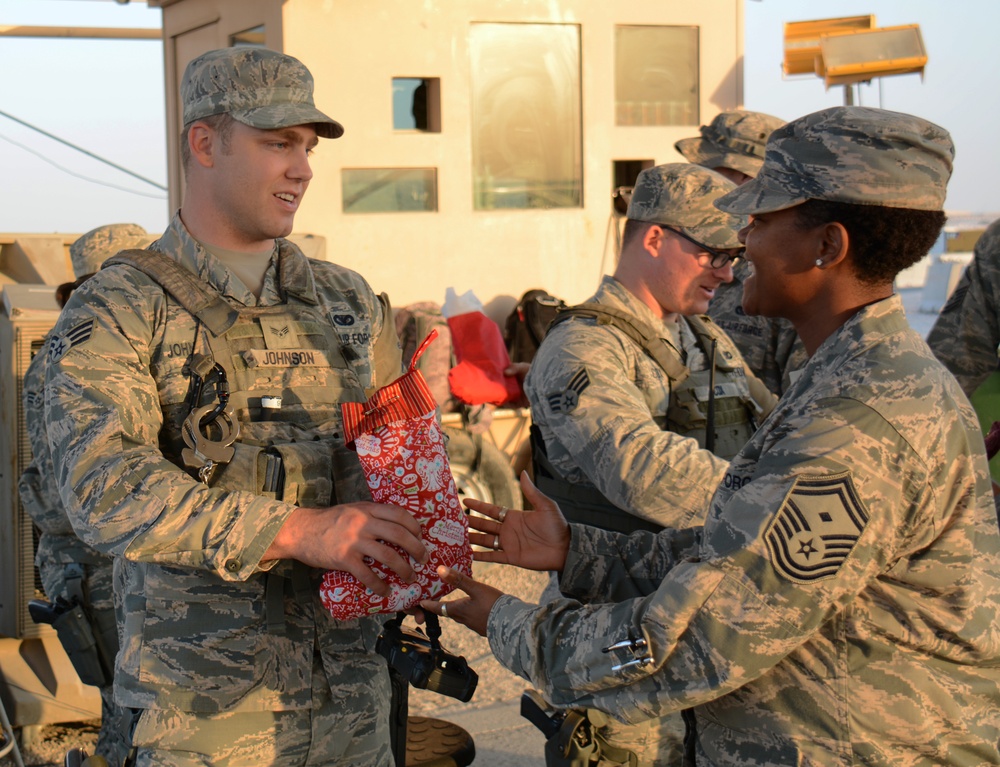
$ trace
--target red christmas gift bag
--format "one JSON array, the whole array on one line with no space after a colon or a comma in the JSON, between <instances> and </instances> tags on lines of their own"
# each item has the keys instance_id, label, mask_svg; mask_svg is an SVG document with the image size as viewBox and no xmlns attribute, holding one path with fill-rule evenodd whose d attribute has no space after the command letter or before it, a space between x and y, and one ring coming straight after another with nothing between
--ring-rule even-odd
<instances>
[{"instance_id":1,"label":"red christmas gift bag","mask_svg":"<svg viewBox=\"0 0 1000 767\"><path fill-rule=\"evenodd\" d=\"M320 593L323 604L337 620L348 620L367 614L402 611L425 599L437 599L452 590L437 577L436 568L442 564L470 575L472 558L465 515L461 507L448 460L443 432L436 418L436 404L423 377L416 367L420 356L437 334L436 330L430 333L413 356L407 373L374 393L367 403L346 403L341 406L347 444L357 451L374 501L404 507L421 523L423 541L430 552L429 562L423 566L410 559L418 578L409 585L379 562L372 567L391 587L389 595L383 598L371 591L346 571L328 571L323 577ZM404 558L409 555L397 547Z\"/></svg>"}]
</instances>

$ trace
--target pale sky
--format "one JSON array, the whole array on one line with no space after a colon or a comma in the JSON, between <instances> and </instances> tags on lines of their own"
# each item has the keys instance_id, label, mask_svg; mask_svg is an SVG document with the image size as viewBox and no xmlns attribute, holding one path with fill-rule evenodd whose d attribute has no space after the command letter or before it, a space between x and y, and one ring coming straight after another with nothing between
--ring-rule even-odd
<instances>
[{"instance_id":1,"label":"pale sky","mask_svg":"<svg viewBox=\"0 0 1000 767\"><path fill-rule=\"evenodd\" d=\"M1000 2L992 0L840 0L823 3L802 0L745 0L745 107L788 119L845 101L841 86L827 91L819 78L808 76L787 80L781 74L784 22L874 13L879 27L919 23L929 59L923 81L918 74L890 77L861 88L859 104L918 114L950 130L957 147L956 164L946 204L949 211L978 213L1000 212L1000 150L995 139L1000 97L993 91L991 72L979 69L995 55L996 30L1000 28ZM162 51L160 42L13 38L0 37L0 110L158 183L166 184L166 162ZM164 229L169 218L165 192L60 144L0 115L0 232L82 232L111 221L137 222L153 233ZM107 0L0 0L0 25L159 27L161 13L138 1L123 5Z\"/></svg>"}]
</instances>

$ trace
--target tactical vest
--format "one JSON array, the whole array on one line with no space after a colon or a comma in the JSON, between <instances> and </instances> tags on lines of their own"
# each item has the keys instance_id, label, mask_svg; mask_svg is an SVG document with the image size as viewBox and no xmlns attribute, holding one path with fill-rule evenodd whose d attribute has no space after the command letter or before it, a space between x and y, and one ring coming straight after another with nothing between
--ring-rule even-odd
<instances>
[{"instance_id":1,"label":"tactical vest","mask_svg":"<svg viewBox=\"0 0 1000 767\"><path fill-rule=\"evenodd\" d=\"M736 455L753 434L762 411L750 395L745 370L736 348L720 333L710 331L711 319L696 315L687 318L707 359L713 361L713 369L691 372L680 360L680 352L667 342L656 329L624 311L598 303L585 303L560 312L548 330L575 317L594 319L598 325L612 326L623 332L661 368L669 380L670 396L666 416L653 419L662 429L695 439L701 448L708 449L721 458L729 459ZM616 506L595 487L577 485L566 481L550 462L539 429L532 427L532 452L537 484L540 490L557 501L568 520L606 529L627 533L637 530L660 531L662 526L631 515Z\"/></svg>"},{"instance_id":2,"label":"tactical vest","mask_svg":"<svg viewBox=\"0 0 1000 767\"><path fill-rule=\"evenodd\" d=\"M164 418L159 447L167 458L182 468L183 426L191 411L220 396L218 384L203 393L198 403L189 400L192 359L200 355L223 368L228 386L228 401L240 430L233 457L212 476L210 486L230 491L241 490L300 506L319 507L369 498L357 455L344 446L340 402L365 402L366 392L346 357L334 324L326 314L327 306L313 306L290 295L286 304L268 307L233 307L220 293L174 260L155 251L125 250L104 263L125 264L141 271L163 287L168 296L197 319L207 332L196 334L187 363L181 369L177 360L165 358L163 347L156 350L152 362ZM281 397L281 409L262 407L262 397Z\"/></svg>"}]
</instances>

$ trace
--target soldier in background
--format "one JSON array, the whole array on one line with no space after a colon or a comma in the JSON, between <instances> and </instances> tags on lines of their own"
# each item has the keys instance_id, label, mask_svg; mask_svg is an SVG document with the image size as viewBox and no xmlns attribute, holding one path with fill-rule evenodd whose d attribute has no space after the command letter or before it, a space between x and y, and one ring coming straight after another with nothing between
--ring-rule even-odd
<instances>
[{"instance_id":1,"label":"soldier in background","mask_svg":"<svg viewBox=\"0 0 1000 767\"><path fill-rule=\"evenodd\" d=\"M793 326L783 318L749 315L742 308L743 286L751 271L750 263L742 260L733 266L733 280L720 286L710 304L707 313L733 340L742 353L748 366L772 392L779 395L788 388L793 374L805 364L807 357ZM755 177L762 166L766 140L772 131L785 123L778 118L759 112L733 110L718 114L709 125L700 127L701 136L682 139L675 143L675 149L691 162L714 170L739 185Z\"/></svg>"},{"instance_id":2,"label":"soldier in background","mask_svg":"<svg viewBox=\"0 0 1000 767\"><path fill-rule=\"evenodd\" d=\"M123 765L129 749L130 712L117 706L113 699L113 662L119 646L113 598L111 558L80 540L73 529L55 485L55 473L45 433L44 402L46 347L45 342L33 358L23 378L22 391L26 427L33 459L19 480L19 494L22 504L41 532L35 558L45 594L52 603L61 606L76 603L86 618L96 643L85 649L73 643L66 648L70 658L76 661L81 678L99 688L102 703L101 724L95 750L112 767ZM98 271L104 260L122 249L143 246L151 239L143 228L134 224L112 224L93 229L71 244L70 255L76 281L59 287L56 292L58 303L62 308L72 291ZM87 657L78 657L83 650Z\"/></svg>"},{"instance_id":3,"label":"soldier in background","mask_svg":"<svg viewBox=\"0 0 1000 767\"><path fill-rule=\"evenodd\" d=\"M532 411L532 450L535 482L573 521L622 532L691 526L702 523L711 494L734 456L774 405L775 397L747 370L733 342L704 313L715 290L732 278L732 263L742 252L736 234L746 220L718 211L711 203L735 186L717 173L693 164L673 163L644 170L637 179L627 212L622 251L613 276L605 276L596 294L585 303L560 312L536 354L524 383ZM641 765L680 764L684 726L678 714L628 727L612 720L598 728L599 736L611 746L633 752Z\"/></svg>"},{"instance_id":4,"label":"soldier in background","mask_svg":"<svg viewBox=\"0 0 1000 767\"><path fill-rule=\"evenodd\" d=\"M715 202L721 210L752 217L740 236L756 271L744 287L747 310L791 319L811 356L806 368L744 449L735 457L715 493L704 528L624 535L565 523L555 506L523 480L533 511L502 510L471 500L474 544L490 547L476 558L561 572L561 591L590 604L564 600L534 607L445 568L444 578L470 595L446 602L448 616L488 636L493 652L506 667L529 680L557 706L595 706L628 722L692 706L698 733L689 755L701 766L874 764L916 767L1000 763L1000 538L978 420L960 387L907 322L901 300L893 291L894 276L923 257L940 233L954 149L947 131L918 117L863 107L836 107L805 116L771 133L761 174ZM440 614L442 602L425 601L423 608Z\"/></svg>"},{"instance_id":5,"label":"soldier in background","mask_svg":"<svg viewBox=\"0 0 1000 767\"><path fill-rule=\"evenodd\" d=\"M400 351L388 305L359 274L333 263L307 259L287 237L312 175L308 156L321 138L338 138L344 128L313 105L313 78L301 61L257 46L206 52L189 63L182 78L184 201L165 233L146 250L120 253L69 298L49 342L45 421L60 494L80 536L115 560L115 590L124 618L115 676L116 702L137 712L132 739L139 765L236 767L246 765L389 766L390 762L390 682L386 661L373 650L381 625L377 617L338 623L319 600L319 580L326 569L346 570L380 595L388 589L370 566L379 560L406 582L414 580L413 562L427 561L418 523L402 508L373 504L356 454L345 446L339 403L358 402L402 373Z\"/></svg>"},{"instance_id":6,"label":"soldier in background","mask_svg":"<svg viewBox=\"0 0 1000 767\"><path fill-rule=\"evenodd\" d=\"M928 335L927 342L938 359L954 374L967 396L971 396L998 367L998 348L1000 344L1000 219L991 223L976 243L972 260L966 268Z\"/></svg>"},{"instance_id":7,"label":"soldier in background","mask_svg":"<svg viewBox=\"0 0 1000 767\"><path fill-rule=\"evenodd\" d=\"M639 175L628 209L622 253L614 274L603 278L598 292L585 303L559 313L534 359L523 384L532 408L536 480L544 493L565 504L574 521L623 532L700 524L715 485L728 465L776 400L744 367L742 357L728 337L704 313L715 290L732 278L732 264L741 251L736 233L744 220L716 210L711 202L735 186L717 173L690 164L674 163L645 170Z\"/></svg>"}]
</instances>

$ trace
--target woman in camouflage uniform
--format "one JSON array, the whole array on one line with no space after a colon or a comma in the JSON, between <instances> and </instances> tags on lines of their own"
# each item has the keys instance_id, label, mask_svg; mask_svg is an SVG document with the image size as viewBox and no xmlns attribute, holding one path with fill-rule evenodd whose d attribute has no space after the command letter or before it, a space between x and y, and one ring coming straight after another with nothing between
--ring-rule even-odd
<instances>
[{"instance_id":1,"label":"woman in camouflage uniform","mask_svg":"<svg viewBox=\"0 0 1000 767\"><path fill-rule=\"evenodd\" d=\"M802 117L771 134L761 174L716 202L726 212L752 215L742 234L754 272L745 285L747 309L792 320L811 357L801 376L733 462L713 498L703 529L624 535L564 523L553 504L528 488L536 513L469 505L487 514L472 542L491 548L480 559L560 571L562 592L589 605L564 599L537 608L450 572L446 577L470 595L447 605L447 615L487 635L500 662L538 687L557 707L592 705L628 722L690 706L697 720L688 757L698 765L974 765L1000 763L1000 540L981 435L972 408L956 382L907 323L892 281L898 272L921 258L939 234L954 148L946 131L917 117L867 108L842 106ZM428 602L425 609L441 612L441 603Z\"/></svg>"}]
</instances>

